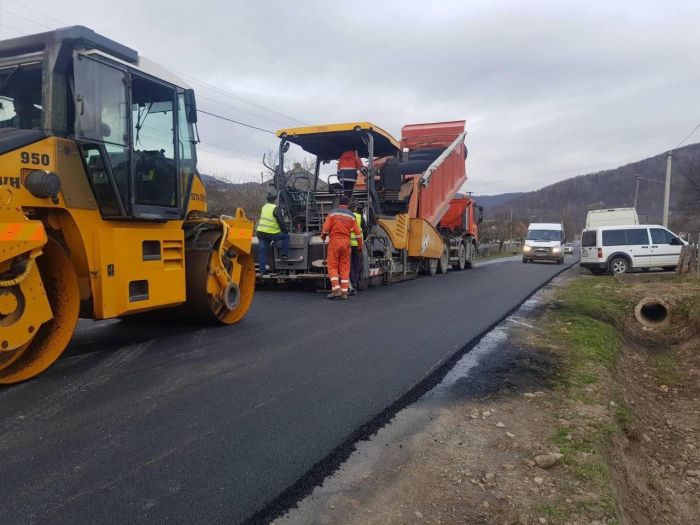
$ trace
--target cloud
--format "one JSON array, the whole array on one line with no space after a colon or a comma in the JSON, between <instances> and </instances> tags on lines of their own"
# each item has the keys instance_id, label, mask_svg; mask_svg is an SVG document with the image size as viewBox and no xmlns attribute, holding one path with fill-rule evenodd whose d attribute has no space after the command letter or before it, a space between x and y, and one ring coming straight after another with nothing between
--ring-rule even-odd
<instances>
[{"instance_id":1,"label":"cloud","mask_svg":"<svg viewBox=\"0 0 700 525\"><path fill-rule=\"evenodd\" d=\"M700 5L696 2L474 2L325 1L265 2L202 0L196 3L155 0L104 0L90 9L77 9L67 0L51 0L31 5L60 20L75 15L75 20L132 47L152 59L283 114L313 124L370 119L396 136L406 123L467 119L469 156L467 188L481 194L528 190L577 174L543 175L575 168L645 157L672 147L700 121L697 87L700 83L699 31ZM277 143L272 135L203 116L199 125L203 143L199 157L203 168L240 177L258 175L262 165L230 158L236 156L256 161ZM300 124L283 117L196 85L200 108L270 130ZM3 22L27 31L43 29L6 16ZM249 113L218 104L205 97L239 108ZM58 25L47 18L41 22Z\"/></svg>"}]
</instances>

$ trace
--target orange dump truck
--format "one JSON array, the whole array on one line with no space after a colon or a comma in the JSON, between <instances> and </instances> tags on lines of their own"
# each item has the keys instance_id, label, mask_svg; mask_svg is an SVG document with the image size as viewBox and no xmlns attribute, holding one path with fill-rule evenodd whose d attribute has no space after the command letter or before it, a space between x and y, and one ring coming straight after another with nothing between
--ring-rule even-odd
<instances>
[{"instance_id":1,"label":"orange dump truck","mask_svg":"<svg viewBox=\"0 0 700 525\"><path fill-rule=\"evenodd\" d=\"M437 262L437 271L444 274L450 266L457 270L473 267L478 243L478 225L482 220L483 209L477 206L474 200L458 197L458 191L467 179L465 163L468 151L464 143L465 133L465 121L407 125L402 128L401 148L404 161L399 166L405 179L414 182L409 211L410 216L421 219L433 226L443 239L442 253Z\"/></svg>"}]
</instances>

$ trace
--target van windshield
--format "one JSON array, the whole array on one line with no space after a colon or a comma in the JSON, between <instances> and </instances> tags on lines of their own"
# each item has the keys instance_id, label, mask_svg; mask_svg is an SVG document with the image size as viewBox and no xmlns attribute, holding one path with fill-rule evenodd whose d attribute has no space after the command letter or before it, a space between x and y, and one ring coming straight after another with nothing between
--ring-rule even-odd
<instances>
[{"instance_id":1,"label":"van windshield","mask_svg":"<svg viewBox=\"0 0 700 525\"><path fill-rule=\"evenodd\" d=\"M562 230L529 230L527 236L527 240L538 241L562 241Z\"/></svg>"}]
</instances>

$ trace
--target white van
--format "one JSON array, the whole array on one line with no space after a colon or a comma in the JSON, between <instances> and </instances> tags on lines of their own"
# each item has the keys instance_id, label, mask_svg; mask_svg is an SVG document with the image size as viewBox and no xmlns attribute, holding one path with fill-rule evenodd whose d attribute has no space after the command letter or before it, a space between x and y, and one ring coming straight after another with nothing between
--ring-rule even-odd
<instances>
[{"instance_id":1,"label":"white van","mask_svg":"<svg viewBox=\"0 0 700 525\"><path fill-rule=\"evenodd\" d=\"M639 268L645 270L655 267L660 267L667 270L674 270L678 264L681 248L687 243L666 228L656 225L621 225L586 229L582 232L580 265L595 274L602 274L608 272L619 274L625 273L632 268Z\"/></svg>"},{"instance_id":2,"label":"white van","mask_svg":"<svg viewBox=\"0 0 700 525\"><path fill-rule=\"evenodd\" d=\"M639 221L637 213L635 208L631 207L629 208L620 208L596 210L589 211L587 215L586 225L586 229L604 226L631 225L638 225Z\"/></svg>"},{"instance_id":3,"label":"white van","mask_svg":"<svg viewBox=\"0 0 700 525\"><path fill-rule=\"evenodd\" d=\"M523 263L531 262L535 260L550 260L562 265L565 256L564 249L564 245L566 241L564 229L562 223L532 223L528 228L527 236L523 248Z\"/></svg>"}]
</instances>

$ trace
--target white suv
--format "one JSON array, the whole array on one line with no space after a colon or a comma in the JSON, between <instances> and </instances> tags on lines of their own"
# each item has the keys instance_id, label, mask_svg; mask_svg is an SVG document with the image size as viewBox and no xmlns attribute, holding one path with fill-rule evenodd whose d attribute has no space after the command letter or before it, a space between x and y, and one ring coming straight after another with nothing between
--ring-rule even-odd
<instances>
[{"instance_id":1,"label":"white suv","mask_svg":"<svg viewBox=\"0 0 700 525\"><path fill-rule=\"evenodd\" d=\"M652 225L626 225L622 226L609 226L586 229L582 232L580 265L595 274L602 274L608 272L619 274L625 273L632 268L639 268L645 270L654 267L660 267L667 270L673 270L677 266L682 246L687 243L662 226Z\"/></svg>"}]
</instances>

